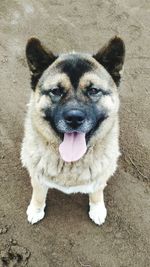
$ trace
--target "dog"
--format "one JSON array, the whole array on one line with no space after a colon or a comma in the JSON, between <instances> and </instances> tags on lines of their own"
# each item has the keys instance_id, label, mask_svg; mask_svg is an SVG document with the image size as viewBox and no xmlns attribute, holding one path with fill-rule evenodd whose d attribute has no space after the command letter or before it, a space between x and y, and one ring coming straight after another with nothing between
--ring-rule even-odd
<instances>
[{"instance_id":1,"label":"dog","mask_svg":"<svg viewBox=\"0 0 150 267\"><path fill-rule=\"evenodd\" d=\"M23 166L27 168L31 178L31 182L33 190L31 201L27 209L27 214L28 220L32 225L43 219L47 193L49 188L54 188L68 194L79 192L89 194L89 217L98 225L104 224L107 213L104 202L103 192L108 180L116 171L118 158L120 154L119 149L119 123L118 119L119 101L118 89L120 82L124 63L125 51L125 46L123 41L120 37L115 36L103 47L96 53L92 55L90 54L73 52L64 54L56 55L43 46L39 39L32 37L28 42L26 48L27 63L31 72L31 84L32 90L27 112L25 123L25 129L21 152L21 159Z\"/></svg>"}]
</instances>

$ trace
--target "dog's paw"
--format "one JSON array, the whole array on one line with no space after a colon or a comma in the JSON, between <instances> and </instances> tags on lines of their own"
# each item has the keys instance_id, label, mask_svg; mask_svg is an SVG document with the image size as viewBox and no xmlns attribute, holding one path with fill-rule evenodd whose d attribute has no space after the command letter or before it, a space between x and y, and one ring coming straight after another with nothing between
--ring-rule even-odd
<instances>
[{"instance_id":1,"label":"dog's paw","mask_svg":"<svg viewBox=\"0 0 150 267\"><path fill-rule=\"evenodd\" d=\"M104 202L99 202L101 203L95 203L97 204L90 203L89 217L96 223L94 224L100 225L104 223L105 221L105 219L107 214L107 210L106 210Z\"/></svg>"},{"instance_id":2,"label":"dog's paw","mask_svg":"<svg viewBox=\"0 0 150 267\"><path fill-rule=\"evenodd\" d=\"M41 208L37 208L35 207L31 204L30 204L27 209L26 214L27 212L27 218L29 223L34 224L43 219L44 215L45 215L44 208L45 207Z\"/></svg>"}]
</instances>

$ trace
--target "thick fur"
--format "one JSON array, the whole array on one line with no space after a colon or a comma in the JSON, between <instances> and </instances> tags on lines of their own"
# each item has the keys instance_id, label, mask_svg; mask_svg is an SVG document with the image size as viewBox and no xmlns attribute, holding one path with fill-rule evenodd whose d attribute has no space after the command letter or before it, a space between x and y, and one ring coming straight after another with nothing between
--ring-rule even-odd
<instances>
[{"instance_id":1,"label":"thick fur","mask_svg":"<svg viewBox=\"0 0 150 267\"><path fill-rule=\"evenodd\" d=\"M24 167L26 167L31 177L31 182L34 190L31 202L28 208L27 213L29 222L34 223L40 220L44 217L45 200L48 188L55 188L68 194L80 192L89 194L90 198L90 206L89 217L97 224L105 223L106 211L103 199L103 192L108 180L114 173L117 167L117 161L120 154L118 141L119 133L118 113L119 105L119 101L117 85L119 84L120 78L119 72L121 71L124 59L124 46L122 40L116 38L109 42L107 49L104 49L93 57L85 54L73 53L62 55L57 58L51 53L45 52L48 56L47 60L44 53L44 62L45 66L40 68L40 63L41 57L34 66L34 60L36 57L36 52L30 54L31 46L38 44L38 49L44 49L38 40L32 39L27 46L27 57L29 66L32 73L32 86L33 90L29 101L25 125L25 133L22 145L21 158ZM55 120L56 108L55 100L54 102L47 93L42 94L41 90L48 91L52 84L58 82L64 85L67 95L62 105L64 109L74 105L78 107L80 100L82 103L82 107L88 107L96 105L95 111L102 114L102 110L107 116L99 123L91 124L93 126L87 139L87 152L80 160L70 163L66 163L61 159L58 148L62 141L61 136L66 127L59 118L58 107L57 110L57 117ZM94 103L81 93L84 89L89 81L97 85L104 90L104 94ZM114 45L118 50L119 42L122 47L118 53L116 61L114 55L111 65L109 73L109 67L103 66L102 61L105 52L105 64L111 64L106 60L107 54L110 59L111 49L113 45L112 53L114 53ZM92 68L75 63L72 64L78 64L78 73L75 66L70 71L70 57L90 62ZM50 119L46 112L50 107ZM82 129L90 127L88 123ZM116 47L113 42L117 42Z\"/></svg>"}]
</instances>

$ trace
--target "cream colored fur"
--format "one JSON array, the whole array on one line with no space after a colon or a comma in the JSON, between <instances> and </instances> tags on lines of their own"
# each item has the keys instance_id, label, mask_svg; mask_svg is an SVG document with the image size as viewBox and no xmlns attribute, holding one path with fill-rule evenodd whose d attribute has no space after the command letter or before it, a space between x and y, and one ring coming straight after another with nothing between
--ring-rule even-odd
<instances>
[{"instance_id":1,"label":"cream colored fur","mask_svg":"<svg viewBox=\"0 0 150 267\"><path fill-rule=\"evenodd\" d=\"M42 219L44 216L45 201L48 188L55 188L68 194L78 192L91 194L89 217L96 223L100 225L105 221L106 211L103 199L101 196L108 180L115 172L117 165L117 160L119 156L118 133L118 114L119 102L117 90L114 84L113 93L111 96L105 96L103 100L103 106L110 108L109 115L110 115L103 123L90 140L86 154L79 161L72 163L65 163L60 157L58 148L61 141L54 131L49 127L47 126L47 122L43 120L41 110L41 99L38 98L38 94L33 92L30 99L25 125L25 135L23 141L21 155L23 166L27 168L30 174L32 183L33 191L32 199L27 211L28 219L30 223L34 223ZM100 198L97 198L97 191L101 190ZM97 200L92 202L94 195ZM45 106L46 101L42 100Z\"/></svg>"}]
</instances>

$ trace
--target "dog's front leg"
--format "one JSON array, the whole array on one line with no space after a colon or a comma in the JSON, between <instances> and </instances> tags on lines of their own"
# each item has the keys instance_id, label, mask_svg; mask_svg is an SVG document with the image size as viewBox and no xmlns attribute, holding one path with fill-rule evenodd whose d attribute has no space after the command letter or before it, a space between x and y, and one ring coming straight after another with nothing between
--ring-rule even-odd
<instances>
[{"instance_id":1,"label":"dog's front leg","mask_svg":"<svg viewBox=\"0 0 150 267\"><path fill-rule=\"evenodd\" d=\"M45 213L44 210L46 203L46 198L48 190L48 188L47 186L42 184L35 178L36 179L31 179L31 183L33 188L32 197L29 205L27 209L27 211L28 221L32 224L36 223L37 222L42 219L43 219Z\"/></svg>"},{"instance_id":2,"label":"dog's front leg","mask_svg":"<svg viewBox=\"0 0 150 267\"><path fill-rule=\"evenodd\" d=\"M104 224L106 216L107 215L107 211L105 207L104 200L104 196L103 194L104 186L97 191L93 193L89 194L89 206L90 208L89 213L89 217L98 225Z\"/></svg>"}]
</instances>

